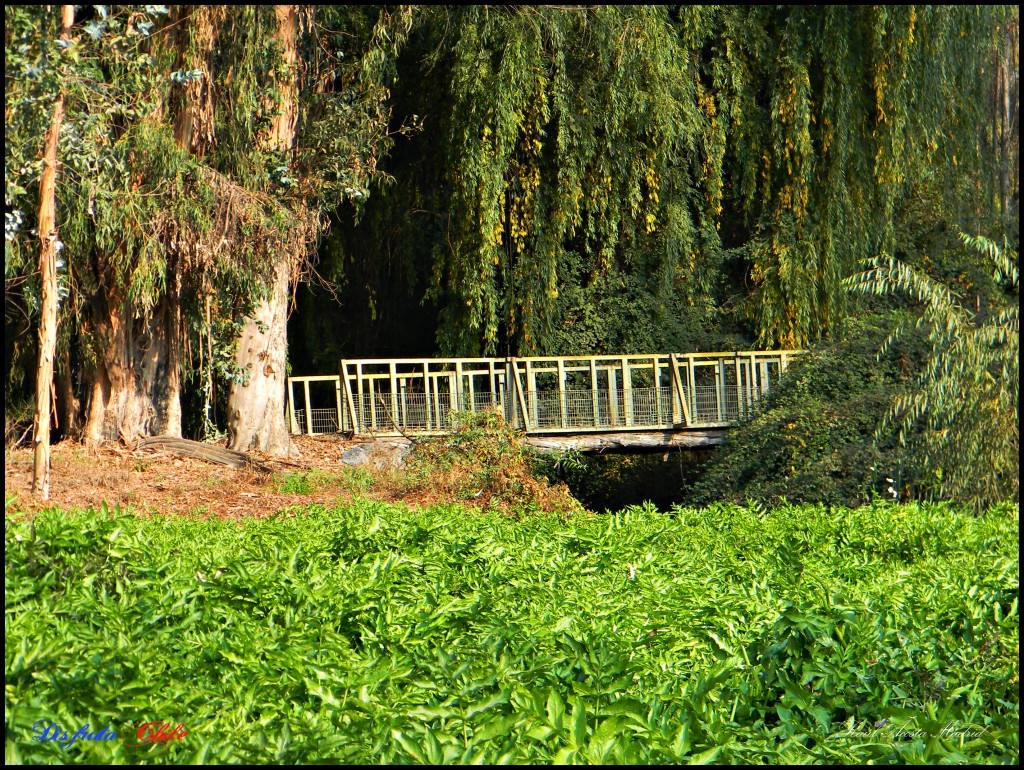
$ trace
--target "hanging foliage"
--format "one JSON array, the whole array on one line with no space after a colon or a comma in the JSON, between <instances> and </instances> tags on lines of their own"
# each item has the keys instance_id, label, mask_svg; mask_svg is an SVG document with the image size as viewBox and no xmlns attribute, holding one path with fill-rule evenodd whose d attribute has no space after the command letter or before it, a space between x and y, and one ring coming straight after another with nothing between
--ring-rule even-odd
<instances>
[{"instance_id":1,"label":"hanging foliage","mask_svg":"<svg viewBox=\"0 0 1024 770\"><path fill-rule=\"evenodd\" d=\"M363 229L345 234L342 264L351 290L373 319L388 318L387 304L409 300L396 294L395 281L437 310L437 348L446 353L551 351L587 315L561 297L587 295L595 286L637 286L646 318L656 318L658 308L680 307L686 329L722 323L722 308L741 310L726 325L768 344L798 347L829 334L848 309L839 282L870 254L899 252L907 240L896 235L907 208L927 192L952 224L978 224L991 212L998 180L990 168L994 135L986 131L999 31L1013 16L1007 7L708 7L676 8L435 8L418 14L406 55L396 61L395 103L401 114L423 120L423 134L407 146L398 146L388 167L398 184L369 207ZM612 337L628 336L629 326L609 324Z\"/></svg>"},{"instance_id":2,"label":"hanging foliage","mask_svg":"<svg viewBox=\"0 0 1024 770\"><path fill-rule=\"evenodd\" d=\"M422 33L428 38L443 31L448 43L429 59L445 89L436 137L442 139L445 239L434 248L433 277L428 296L442 307L437 341L443 351L469 353L494 350L501 332L522 353L543 349L552 331L560 285L571 250L587 255L587 273L599 277L617 260L626 265L651 262L669 287L677 266L698 261L698 253L718 248L709 206L715 206L721 185L715 160L721 138L710 123L713 102L704 92L692 56L677 44L665 9L600 7L588 9L520 8L509 10L468 7L436 13Z\"/></svg>"},{"instance_id":3,"label":"hanging foliage","mask_svg":"<svg viewBox=\"0 0 1024 770\"><path fill-rule=\"evenodd\" d=\"M928 329L931 353L914 392L896 397L879 431L895 425L919 474L922 490L946 498L974 501L978 506L1019 497L1019 271L1017 254L984 238L961 236L965 245L984 257L1004 293L1001 303L982 315L964 307L961 299L946 287L895 259L877 259L846 283L856 292L871 294L905 293L922 305L916 327ZM883 345L880 356L905 333L899 327Z\"/></svg>"},{"instance_id":4,"label":"hanging foliage","mask_svg":"<svg viewBox=\"0 0 1024 770\"><path fill-rule=\"evenodd\" d=\"M937 164L960 176L975 174L980 186L986 161L981 142L991 57L997 24L1009 17L1009 8L969 6L781 6L721 7L708 68L728 135L726 173L732 192L727 202L741 211L745 224L738 250L745 258L754 287L747 309L763 342L795 348L829 332L845 311L840 279L854 271L858 261L876 253L894 254L899 247L894 225L898 206L924 182ZM966 198L949 195L943 203L964 218L976 216L992 198L976 188Z\"/></svg>"}]
</instances>

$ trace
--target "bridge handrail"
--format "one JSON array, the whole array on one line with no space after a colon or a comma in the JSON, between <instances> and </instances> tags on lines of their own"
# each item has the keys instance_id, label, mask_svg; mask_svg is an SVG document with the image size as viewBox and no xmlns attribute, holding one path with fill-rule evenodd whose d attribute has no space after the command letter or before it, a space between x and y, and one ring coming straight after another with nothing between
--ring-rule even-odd
<instances>
[{"instance_id":1,"label":"bridge handrail","mask_svg":"<svg viewBox=\"0 0 1024 770\"><path fill-rule=\"evenodd\" d=\"M448 414L496 407L513 424L529 433L581 433L691 429L729 426L749 415L752 408L803 349L680 353L606 354L568 356L366 359L342 359L339 374L288 377L288 410L291 432L312 434L338 431L384 435L435 434L449 431ZM312 408L310 383L334 383L331 407ZM304 409L296 409L294 385L302 385ZM554 387L546 386L554 376Z\"/></svg>"}]
</instances>

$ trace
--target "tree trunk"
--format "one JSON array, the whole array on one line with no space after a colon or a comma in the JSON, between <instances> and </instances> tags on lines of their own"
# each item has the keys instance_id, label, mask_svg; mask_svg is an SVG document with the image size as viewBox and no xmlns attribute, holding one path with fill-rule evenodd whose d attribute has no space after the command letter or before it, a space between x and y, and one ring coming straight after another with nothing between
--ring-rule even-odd
<instances>
[{"instance_id":1,"label":"tree trunk","mask_svg":"<svg viewBox=\"0 0 1024 770\"><path fill-rule=\"evenodd\" d=\"M272 291L268 299L262 302L247 321L238 344L237 363L251 374L246 385L231 383L228 396L228 448L243 451L255 448L273 455L288 456L294 452L285 417L287 338L286 331L291 265L295 255L281 253L275 265ZM275 6L279 36L287 77L279 86L282 100L279 113L271 129L269 145L271 149L290 150L294 147L298 108L297 57L298 7L291 5Z\"/></svg>"},{"instance_id":2,"label":"tree trunk","mask_svg":"<svg viewBox=\"0 0 1024 770\"><path fill-rule=\"evenodd\" d=\"M249 367L250 375L247 385L231 385L228 398L228 410L229 448L245 452L253 448L278 456L288 456L293 451L285 416L286 356L287 346L286 331L290 269L287 258L277 262L272 297L254 310L254 317L247 320L238 344L237 360L240 365Z\"/></svg>"},{"instance_id":3,"label":"tree trunk","mask_svg":"<svg viewBox=\"0 0 1024 770\"><path fill-rule=\"evenodd\" d=\"M155 435L181 436L180 380L179 376L180 310L175 292L168 292L148 318L133 320L131 310L119 295L107 295L94 319L92 331L96 340L96 367L93 375L92 392L84 439L90 446L121 438L130 443L141 437Z\"/></svg>"},{"instance_id":4,"label":"tree trunk","mask_svg":"<svg viewBox=\"0 0 1024 770\"><path fill-rule=\"evenodd\" d=\"M182 436L180 364L185 331L181 306L181 262L172 254L166 267L167 290L146 318L138 319L119 290L108 288L94 304L89 325L94 344L95 369L91 374L91 392L83 437L90 447L121 438L130 443L141 437L156 435ZM184 7L176 9L172 35L167 38L178 51L177 68L193 69L186 52L196 42L196 55L201 63L214 45L216 10ZM190 83L178 102L172 89L170 110L174 110L175 139L179 146L194 153L212 131L212 104L197 104L198 85ZM101 260L94 268L98 283L109 287L116 283L110 267ZM208 93L210 78L206 74L201 82Z\"/></svg>"},{"instance_id":5,"label":"tree trunk","mask_svg":"<svg viewBox=\"0 0 1024 770\"><path fill-rule=\"evenodd\" d=\"M50 476L50 428L51 394L57 337L57 304L56 245L58 238L55 208L55 194L58 138L64 114L64 94L61 90L54 105L52 120L45 137L44 154L44 168L40 184L40 204L38 218L38 231L40 239L39 265L41 284L41 315L39 337L39 355L36 378L36 393L33 432L34 453L33 492L40 495L43 500L49 500ZM74 5L65 5L61 7L62 40L68 41L74 20Z\"/></svg>"},{"instance_id":6,"label":"tree trunk","mask_svg":"<svg viewBox=\"0 0 1024 770\"><path fill-rule=\"evenodd\" d=\"M56 391L59 419L59 428L65 438L71 438L76 434L79 428L80 412L80 402L76 395L71 368L70 339L67 345L63 346L59 355L59 364L55 372L56 380Z\"/></svg>"},{"instance_id":7,"label":"tree trunk","mask_svg":"<svg viewBox=\"0 0 1024 770\"><path fill-rule=\"evenodd\" d=\"M1000 184L1000 203L1004 226L1010 227L1015 196L1019 195L1019 142L1018 107L1019 79L1017 75L1019 68L1019 17L1008 23L1003 33L1002 51L997 67L998 100L997 113Z\"/></svg>"}]
</instances>

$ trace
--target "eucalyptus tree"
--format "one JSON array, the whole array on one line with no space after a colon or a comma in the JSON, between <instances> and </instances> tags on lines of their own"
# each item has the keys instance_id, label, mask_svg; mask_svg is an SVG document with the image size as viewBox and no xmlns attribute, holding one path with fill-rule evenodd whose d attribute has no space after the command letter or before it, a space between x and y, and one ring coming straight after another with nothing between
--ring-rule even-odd
<instances>
[{"instance_id":1,"label":"eucalyptus tree","mask_svg":"<svg viewBox=\"0 0 1024 770\"><path fill-rule=\"evenodd\" d=\"M66 322L80 306L80 297L76 297L77 268L84 268L90 253L69 204L86 177L95 191L102 167L110 180L124 170L112 171L111 126L121 129L144 100L137 95L150 61L140 45L165 9L156 5L112 14L108 6L97 6L83 24L74 25L73 7L64 7L59 24L52 13L42 7L12 7L5 10L5 109L7 124L5 135L5 199L9 210L5 247L5 284L17 286L30 309L39 301L40 314L38 350L40 361L36 377L36 445L46 440L57 331L57 303L63 298ZM32 219L25 213L38 204L38 217L35 223L42 244L38 290L28 260ZM113 70L125 76L115 89L104 75ZM32 201L33 182L39 178L39 201ZM40 117L53 111L45 131ZM41 163L34 157L42 144ZM65 331L62 335L65 346L70 335ZM60 222L60 238L54 222Z\"/></svg>"},{"instance_id":2,"label":"eucalyptus tree","mask_svg":"<svg viewBox=\"0 0 1024 770\"><path fill-rule=\"evenodd\" d=\"M64 119L56 147L62 177L55 194L63 248L60 280L63 364L70 369L69 345L76 339L86 386L91 392L85 436L93 441L123 435L129 438L148 430L181 434L175 363L165 352L177 342L173 324L153 309L162 307L168 275L168 246L158 221L180 203L187 169L178 163L163 122L167 55L153 40L169 10L162 6L115 7L97 6L84 9L63 45L68 63L49 82L44 74L53 70L52 29L40 7L7 8L6 66L8 133L5 143L8 205L19 212L28 190L20 180L30 180L38 172L33 163L20 162L31 155L41 135L34 116L50 92L64 94ZM6 268L8 281L25 271L24 226L8 232ZM38 378L37 387L50 387L46 376ZM69 412L65 429L71 428L76 416ZM58 378L69 385L70 371Z\"/></svg>"},{"instance_id":3,"label":"eucalyptus tree","mask_svg":"<svg viewBox=\"0 0 1024 770\"><path fill-rule=\"evenodd\" d=\"M44 140L43 157L44 166L39 184L39 208L37 229L39 236L39 271L41 287L41 312L33 437L34 453L33 490L45 500L49 500L51 387L57 338L57 286L56 261L58 234L55 212L55 193L57 162L57 145L64 114L64 91L60 89L54 102L51 121ZM63 5L61 9L61 42L66 47L70 41L71 28L74 22L74 5Z\"/></svg>"},{"instance_id":4,"label":"eucalyptus tree","mask_svg":"<svg viewBox=\"0 0 1024 770\"><path fill-rule=\"evenodd\" d=\"M65 181L56 192L67 261L65 316L73 319L90 396L84 436L90 441L181 431L181 370L205 355L208 370L215 327L220 335L219 369L239 383L272 367L281 408L285 365L282 333L273 351L245 349L251 359L234 366L222 349L231 347L260 303L274 297L282 330L287 311L280 285L284 264L290 280L305 274L316 238L323 226L322 207L365 194L365 182L376 173L376 157L388 140L384 91L359 64L341 62L341 43L367 53L369 68L377 67L373 45L391 45L409 13L352 12L326 15L341 25L359 21L355 32L316 24L314 9L292 7L286 12L296 45L282 44L278 11L256 7L96 7L77 24L71 42L76 67L61 75L67 99L60 151ZM8 128L5 145L8 215L5 265L8 282L25 272L25 230L16 218L39 166L30 160L42 134L36 71L47 71L47 26L41 8L10 11L7 36ZM261 414L252 406L249 425L259 423ZM268 410L282 425L282 408Z\"/></svg>"},{"instance_id":5,"label":"eucalyptus tree","mask_svg":"<svg viewBox=\"0 0 1024 770\"><path fill-rule=\"evenodd\" d=\"M298 280L309 275L316 241L327 225L326 213L348 199L357 204L368 196L371 181L381 176L376 164L389 145L387 91L379 78L384 60L393 55L410 28L412 9L318 9L312 6L276 6L272 9L248 9L237 13L255 16L236 26L229 44L234 51L245 50L250 63L225 85L226 97L217 106L227 120L211 162L247 180L250 186L276 199L288 219L287 238L265 261L271 278L246 298L234 298L238 333L235 376L230 382L228 398L229 447L246 450L254 447L275 454L289 454L290 440L284 412L287 354L286 328L291 292ZM267 84L273 108L265 124L248 119L241 111L267 101ZM239 46L238 34L247 29L251 36L247 46Z\"/></svg>"}]
</instances>

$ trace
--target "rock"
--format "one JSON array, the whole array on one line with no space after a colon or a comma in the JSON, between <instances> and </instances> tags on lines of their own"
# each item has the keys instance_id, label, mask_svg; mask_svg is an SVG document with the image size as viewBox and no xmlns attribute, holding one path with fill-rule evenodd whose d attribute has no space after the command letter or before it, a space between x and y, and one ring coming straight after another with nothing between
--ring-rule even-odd
<instances>
[{"instance_id":1,"label":"rock","mask_svg":"<svg viewBox=\"0 0 1024 770\"><path fill-rule=\"evenodd\" d=\"M366 447L369 445L358 445L348 449L341 455L341 462L345 464L358 466L367 462L370 458L370 450Z\"/></svg>"},{"instance_id":2,"label":"rock","mask_svg":"<svg viewBox=\"0 0 1024 770\"><path fill-rule=\"evenodd\" d=\"M359 466L370 463L379 468L400 467L412 450L412 445L410 441L402 439L381 439L355 446L345 451L341 457L341 462L348 465Z\"/></svg>"}]
</instances>

